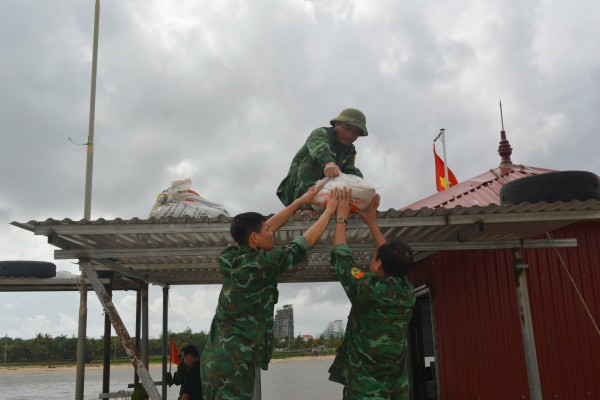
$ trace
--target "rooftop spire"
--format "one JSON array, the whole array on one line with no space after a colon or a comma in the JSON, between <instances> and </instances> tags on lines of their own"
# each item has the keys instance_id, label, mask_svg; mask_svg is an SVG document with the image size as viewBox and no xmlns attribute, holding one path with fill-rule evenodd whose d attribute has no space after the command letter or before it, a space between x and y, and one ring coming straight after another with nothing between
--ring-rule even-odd
<instances>
[{"instance_id":1,"label":"rooftop spire","mask_svg":"<svg viewBox=\"0 0 600 400\"><path fill-rule=\"evenodd\" d=\"M500 104L501 126L502 127L501 134L501 139L499 145L498 152L501 157L501 161L500 166L501 172L504 173L508 172L512 169L513 165L510 157L512 153L512 149L509 142L506 138L506 134L504 128L503 122L502 105L500 100Z\"/></svg>"}]
</instances>

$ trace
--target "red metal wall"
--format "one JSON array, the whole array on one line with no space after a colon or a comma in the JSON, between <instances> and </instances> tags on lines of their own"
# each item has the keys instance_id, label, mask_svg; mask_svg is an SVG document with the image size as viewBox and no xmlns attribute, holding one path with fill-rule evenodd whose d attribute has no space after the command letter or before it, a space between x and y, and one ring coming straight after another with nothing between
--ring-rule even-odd
<instances>
[{"instance_id":1,"label":"red metal wall","mask_svg":"<svg viewBox=\"0 0 600 400\"><path fill-rule=\"evenodd\" d=\"M529 250L525 252L525 259L529 264L528 285L542 389L544 399L600 399L600 334L592 322L591 317L595 320L596 325L600 325L600 223L591 222L576 224L552 233L551 238L577 238L578 247L553 250ZM570 273L589 310L589 316L569 278ZM562 265L558 254L563 258L568 274Z\"/></svg>"},{"instance_id":2,"label":"red metal wall","mask_svg":"<svg viewBox=\"0 0 600 400\"><path fill-rule=\"evenodd\" d=\"M416 287L425 284L430 288L436 327L437 361L441 398L445 400L484 399L530 399L520 328L511 250L478 250L442 252L418 264L409 277ZM525 250L524 257L529 266L527 278L543 395L544 399L600 399L600 336L595 330L561 265L554 249ZM600 314L600 295L593 290L600 287L600 223L584 223L552 233L553 238L578 238L578 248L559 249L597 324Z\"/></svg>"}]
</instances>

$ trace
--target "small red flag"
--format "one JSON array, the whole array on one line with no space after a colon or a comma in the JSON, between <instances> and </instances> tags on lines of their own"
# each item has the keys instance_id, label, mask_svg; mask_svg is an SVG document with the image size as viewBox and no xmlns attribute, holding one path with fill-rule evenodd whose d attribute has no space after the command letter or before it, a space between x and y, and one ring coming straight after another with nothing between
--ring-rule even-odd
<instances>
[{"instance_id":1,"label":"small red flag","mask_svg":"<svg viewBox=\"0 0 600 400\"><path fill-rule=\"evenodd\" d=\"M446 189L445 184L446 180L445 171L444 161L436 154L435 144L433 144L433 148L435 163L436 187L438 191L442 191ZM457 180L452 171L448 167L448 171L449 179L448 188L453 186L457 184Z\"/></svg>"},{"instance_id":2,"label":"small red flag","mask_svg":"<svg viewBox=\"0 0 600 400\"><path fill-rule=\"evenodd\" d=\"M180 364L181 360L179 356L179 351L173 339L171 339L170 348L170 361L175 364L178 365Z\"/></svg>"}]
</instances>

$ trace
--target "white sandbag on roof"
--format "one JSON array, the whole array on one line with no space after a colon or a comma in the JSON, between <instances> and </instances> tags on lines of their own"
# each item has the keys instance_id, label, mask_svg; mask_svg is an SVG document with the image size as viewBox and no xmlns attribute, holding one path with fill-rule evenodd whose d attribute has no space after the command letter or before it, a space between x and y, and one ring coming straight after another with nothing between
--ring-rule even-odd
<instances>
[{"instance_id":1,"label":"white sandbag on roof","mask_svg":"<svg viewBox=\"0 0 600 400\"><path fill-rule=\"evenodd\" d=\"M332 191L336 188L347 188L352 189L352 198L350 202L351 211L364 210L368 207L376 193L376 188L372 186L359 176L341 173L336 178L324 178L316 183L317 187L323 186L321 190L316 194L315 199L321 206L325 207Z\"/></svg>"},{"instance_id":2,"label":"white sandbag on roof","mask_svg":"<svg viewBox=\"0 0 600 400\"><path fill-rule=\"evenodd\" d=\"M200 217L204 216L211 217L216 217L220 215L230 216L228 212L221 204L212 202L202 197L195 191L191 189L191 179L174 181L170 187L159 194L154 205L151 210L150 217L161 218L180 218L185 216L196 217Z\"/></svg>"}]
</instances>

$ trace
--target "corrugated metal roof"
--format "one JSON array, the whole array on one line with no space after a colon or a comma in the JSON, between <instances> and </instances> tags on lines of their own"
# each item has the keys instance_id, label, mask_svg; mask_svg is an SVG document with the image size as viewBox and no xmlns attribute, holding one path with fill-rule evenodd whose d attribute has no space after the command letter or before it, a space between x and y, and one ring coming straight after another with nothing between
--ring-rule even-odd
<instances>
[{"instance_id":1,"label":"corrugated metal roof","mask_svg":"<svg viewBox=\"0 0 600 400\"><path fill-rule=\"evenodd\" d=\"M4 291L17 292L44 291L78 291L82 283L78 277L70 278L44 278L22 277L0 277L0 292ZM128 278L127 279L121 278L114 280L105 277L101 277L100 282L105 285L112 285L112 290L137 290L140 284ZM90 284L86 283L87 290L93 290ZM104 276L107 274L101 274Z\"/></svg>"},{"instance_id":2,"label":"corrugated metal roof","mask_svg":"<svg viewBox=\"0 0 600 400\"><path fill-rule=\"evenodd\" d=\"M201 284L220 283L217 258L220 251L232 241L229 232L231 217L221 216L217 218L147 219L78 221L52 219L11 224L48 238L49 243L59 248L55 253L55 259L75 259L88 258L95 262L97 271L113 270L115 278L131 277L147 282L162 285ZM378 213L378 223L386 239L397 237L409 243L423 258L432 251L454 249L554 246L570 246L572 242L528 241L545 233L581 220L600 220L600 201L590 200L583 202L522 204L506 206L491 205L484 207L424 208L417 210L390 210ZM335 225L331 222L317 245L311 250L308 260L280 277L280 282L312 282L337 281L334 272L328 261ZM365 224L355 215L348 222L348 242L358 263L367 264L374 250L371 235ZM311 217L294 217L274 235L276 245L285 244L304 232L314 221Z\"/></svg>"},{"instance_id":3,"label":"corrugated metal roof","mask_svg":"<svg viewBox=\"0 0 600 400\"><path fill-rule=\"evenodd\" d=\"M528 176L551 172L556 172L552 170L521 165L514 165L508 172L504 172L501 168L492 169L478 176L458 184L407 206L402 209L419 209L423 207L432 208L451 208L459 206L467 207L474 206L486 206L492 204L500 205L500 190L503 185L509 182Z\"/></svg>"}]
</instances>

